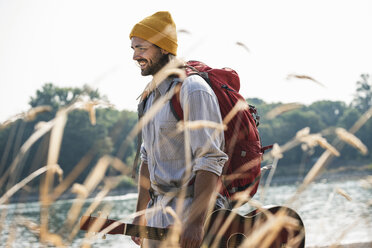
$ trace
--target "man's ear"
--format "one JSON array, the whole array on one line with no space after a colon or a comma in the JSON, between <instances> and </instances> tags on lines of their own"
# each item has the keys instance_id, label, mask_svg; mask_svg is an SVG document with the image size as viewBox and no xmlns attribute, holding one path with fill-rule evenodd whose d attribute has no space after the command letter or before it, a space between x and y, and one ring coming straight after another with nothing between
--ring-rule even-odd
<instances>
[{"instance_id":1,"label":"man's ear","mask_svg":"<svg viewBox=\"0 0 372 248\"><path fill-rule=\"evenodd\" d=\"M169 54L169 52L161 48L161 52L164 56L165 55Z\"/></svg>"}]
</instances>

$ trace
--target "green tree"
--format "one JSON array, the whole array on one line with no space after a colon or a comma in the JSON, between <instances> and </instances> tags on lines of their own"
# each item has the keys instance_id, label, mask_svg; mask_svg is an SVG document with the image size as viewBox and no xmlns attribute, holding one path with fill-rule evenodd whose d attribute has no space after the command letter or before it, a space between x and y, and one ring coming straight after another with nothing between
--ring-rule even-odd
<instances>
[{"instance_id":1,"label":"green tree","mask_svg":"<svg viewBox=\"0 0 372 248\"><path fill-rule=\"evenodd\" d=\"M372 159L372 119L369 119L365 124L356 134L360 138L364 145L366 145L368 149L368 154L365 155L364 158L368 158Z\"/></svg>"},{"instance_id":2,"label":"green tree","mask_svg":"<svg viewBox=\"0 0 372 248\"><path fill-rule=\"evenodd\" d=\"M70 172L87 153L92 151L95 155L89 165L88 168L94 165L100 157L106 154L111 154L113 150L113 144L108 134L108 130L101 122L97 121L96 125L91 125L87 111L78 110L80 111L74 111L69 114L64 132L59 161L62 168L66 174ZM90 170L86 169L77 181L83 180Z\"/></svg>"},{"instance_id":3,"label":"green tree","mask_svg":"<svg viewBox=\"0 0 372 248\"><path fill-rule=\"evenodd\" d=\"M112 128L120 118L120 112L112 109L97 109L97 120L96 125L92 125L89 119L89 115L86 111L80 110L76 110L69 113L67 122L65 128L58 162L64 171L66 176L88 152L93 152L94 155L83 174L79 177L77 181L82 181L92 165L94 165L98 158L105 154L113 154L114 148L114 144L109 133ZM8 127L0 131L0 152L1 172L5 172L12 162L20 147L32 134L35 130L35 125L41 121L48 121L54 117L57 110L62 107L70 104L81 96L89 100L106 100L106 96L101 96L97 90L93 90L87 86L80 88L61 88L49 83L44 85L41 90L36 91L36 96L31 97L30 104L33 108L42 105L48 105L53 107L53 112L39 114L34 121L19 120ZM25 160L20 162L17 168L15 178L24 177L38 168L45 165L48 154L49 140L49 133L32 146Z\"/></svg>"},{"instance_id":4,"label":"green tree","mask_svg":"<svg viewBox=\"0 0 372 248\"><path fill-rule=\"evenodd\" d=\"M137 113L135 112L125 110L121 111L114 109L102 109L97 112L97 123L100 123L105 126L108 131L108 136L112 140L113 148L112 154L117 157L121 159L129 165L131 165L131 161L127 161L132 159L136 151L136 140L130 140L126 143L129 134L137 122Z\"/></svg>"},{"instance_id":5,"label":"green tree","mask_svg":"<svg viewBox=\"0 0 372 248\"><path fill-rule=\"evenodd\" d=\"M361 76L361 80L356 83L357 84L357 88L352 104L355 107L362 113L366 112L368 109L372 107L372 82L370 78L369 74L362 74Z\"/></svg>"},{"instance_id":6,"label":"green tree","mask_svg":"<svg viewBox=\"0 0 372 248\"><path fill-rule=\"evenodd\" d=\"M348 129L352 127L355 123L361 116L361 114L356 108L352 107L350 108L348 108L340 118L337 124L337 125L346 129Z\"/></svg>"},{"instance_id":7,"label":"green tree","mask_svg":"<svg viewBox=\"0 0 372 248\"><path fill-rule=\"evenodd\" d=\"M327 100L323 101L318 101L311 104L307 109L310 111L312 111L318 115L326 127L336 126L339 120L343 115L347 108L347 106L344 102L338 101L332 101Z\"/></svg>"},{"instance_id":8,"label":"green tree","mask_svg":"<svg viewBox=\"0 0 372 248\"><path fill-rule=\"evenodd\" d=\"M97 99L107 100L106 96L101 96L98 90L93 89L87 85L85 85L81 88L75 87L58 87L51 83L47 83L43 85L41 90L36 90L36 96L30 98L29 104L33 107L44 105L48 105L52 107L54 112L59 109L59 108L70 104L78 99L78 97L88 97L89 100L99 100Z\"/></svg>"}]
</instances>

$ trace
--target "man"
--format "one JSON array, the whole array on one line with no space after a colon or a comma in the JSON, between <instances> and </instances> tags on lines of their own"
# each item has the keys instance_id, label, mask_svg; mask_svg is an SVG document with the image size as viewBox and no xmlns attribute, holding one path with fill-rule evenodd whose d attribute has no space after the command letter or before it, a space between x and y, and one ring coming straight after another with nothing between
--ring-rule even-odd
<instances>
[{"instance_id":1,"label":"man","mask_svg":"<svg viewBox=\"0 0 372 248\"><path fill-rule=\"evenodd\" d=\"M171 110L170 102L166 103L142 129L141 163L139 177L139 193L136 210L139 211L151 208L159 211L147 211L145 216L135 218L134 223L144 225L158 227L171 227L176 219L164 208L169 207L176 211L181 189L185 188L185 199L181 202L182 211L177 212L182 223L180 242L181 247L199 247L203 239L204 234L203 227L209 204L216 194L217 182L228 156L223 152L224 144L224 137L222 132L217 135L214 134L214 130L209 128L202 128L189 131L189 141L185 142L185 133L176 131L177 120ZM160 11L144 19L135 25L130 33L131 45L134 52L133 60L137 61L141 69L142 76L154 75L177 55L177 39L176 26L169 12ZM199 75L193 75L185 78L180 91L180 101L185 114L184 119L189 121L206 120L220 123L222 122L217 99L213 91ZM148 94L145 103L140 104L139 111L148 111L158 99L165 96L167 92L175 86L175 77L169 77ZM191 153L191 173L187 174L186 154ZM144 246L157 247L160 242L145 240ZM142 240L132 237L135 243L140 244ZM221 204L224 199L218 198L217 203Z\"/></svg>"}]
</instances>

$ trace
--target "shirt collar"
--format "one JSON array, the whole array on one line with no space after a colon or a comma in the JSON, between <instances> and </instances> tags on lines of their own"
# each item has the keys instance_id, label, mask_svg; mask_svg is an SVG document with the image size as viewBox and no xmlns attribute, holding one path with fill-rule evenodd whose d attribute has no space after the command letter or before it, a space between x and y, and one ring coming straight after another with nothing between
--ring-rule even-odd
<instances>
[{"instance_id":1,"label":"shirt collar","mask_svg":"<svg viewBox=\"0 0 372 248\"><path fill-rule=\"evenodd\" d=\"M158 87L158 89L161 95L164 96L166 94L174 79L174 78L169 77L163 81Z\"/></svg>"}]
</instances>

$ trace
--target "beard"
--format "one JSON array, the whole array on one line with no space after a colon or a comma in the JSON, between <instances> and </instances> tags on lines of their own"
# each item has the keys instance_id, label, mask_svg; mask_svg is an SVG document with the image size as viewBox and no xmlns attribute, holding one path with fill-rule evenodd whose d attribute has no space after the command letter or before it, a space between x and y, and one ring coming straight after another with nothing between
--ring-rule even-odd
<instances>
[{"instance_id":1,"label":"beard","mask_svg":"<svg viewBox=\"0 0 372 248\"><path fill-rule=\"evenodd\" d=\"M152 59L146 61L148 65L148 66L141 70L141 75L143 76L154 75L159 71L169 62L169 58L168 54L162 54L159 50L159 53Z\"/></svg>"}]
</instances>

